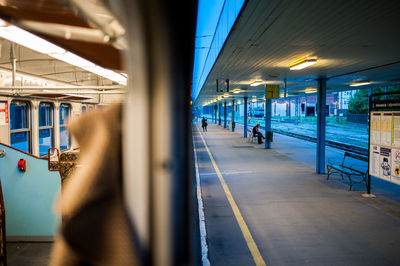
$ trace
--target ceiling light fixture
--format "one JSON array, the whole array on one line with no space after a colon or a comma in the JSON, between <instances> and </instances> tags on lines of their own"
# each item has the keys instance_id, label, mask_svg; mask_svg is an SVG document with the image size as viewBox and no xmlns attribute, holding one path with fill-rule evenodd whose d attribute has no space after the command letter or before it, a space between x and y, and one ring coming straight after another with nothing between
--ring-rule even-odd
<instances>
[{"instance_id":1,"label":"ceiling light fixture","mask_svg":"<svg viewBox=\"0 0 400 266\"><path fill-rule=\"evenodd\" d=\"M237 94L241 92L241 90L239 89L234 89L232 92L235 94Z\"/></svg>"},{"instance_id":2,"label":"ceiling light fixture","mask_svg":"<svg viewBox=\"0 0 400 266\"><path fill-rule=\"evenodd\" d=\"M317 89L313 88L307 88L305 91L305 93L313 93L317 92Z\"/></svg>"},{"instance_id":3,"label":"ceiling light fixture","mask_svg":"<svg viewBox=\"0 0 400 266\"><path fill-rule=\"evenodd\" d=\"M317 59L306 59L299 61L291 65L290 66L290 70L300 70L310 66L316 63L317 63Z\"/></svg>"},{"instance_id":4,"label":"ceiling light fixture","mask_svg":"<svg viewBox=\"0 0 400 266\"><path fill-rule=\"evenodd\" d=\"M116 72L99 66L60 47L41 38L33 34L18 27L9 24L3 20L0 19L0 37L40 53L45 54L51 57L55 58L59 60L78 67L123 85L127 85L127 78L124 76Z\"/></svg>"},{"instance_id":5,"label":"ceiling light fixture","mask_svg":"<svg viewBox=\"0 0 400 266\"><path fill-rule=\"evenodd\" d=\"M371 84L371 82L369 81L362 81L358 82L352 83L349 85L352 87L362 86Z\"/></svg>"},{"instance_id":6,"label":"ceiling light fixture","mask_svg":"<svg viewBox=\"0 0 400 266\"><path fill-rule=\"evenodd\" d=\"M251 86L258 86L263 84L263 81L254 81L254 82L249 85Z\"/></svg>"}]
</instances>

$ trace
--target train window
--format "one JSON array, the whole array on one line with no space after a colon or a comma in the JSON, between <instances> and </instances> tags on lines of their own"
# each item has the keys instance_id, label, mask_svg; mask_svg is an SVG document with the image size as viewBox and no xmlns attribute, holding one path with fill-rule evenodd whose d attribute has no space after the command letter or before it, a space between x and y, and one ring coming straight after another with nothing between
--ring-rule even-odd
<instances>
[{"instance_id":1,"label":"train window","mask_svg":"<svg viewBox=\"0 0 400 266\"><path fill-rule=\"evenodd\" d=\"M82 105L82 113L86 112L86 106Z\"/></svg>"},{"instance_id":2,"label":"train window","mask_svg":"<svg viewBox=\"0 0 400 266\"><path fill-rule=\"evenodd\" d=\"M10 105L10 130L11 146L23 151L30 153L31 151L31 134L30 111L30 106L28 102L22 101L12 101Z\"/></svg>"},{"instance_id":3,"label":"train window","mask_svg":"<svg viewBox=\"0 0 400 266\"><path fill-rule=\"evenodd\" d=\"M70 146L70 137L67 130L66 125L68 117L70 113L70 105L66 104L61 104L60 107L60 114L59 112L60 118L60 150L65 150L69 148Z\"/></svg>"},{"instance_id":4,"label":"train window","mask_svg":"<svg viewBox=\"0 0 400 266\"><path fill-rule=\"evenodd\" d=\"M50 147L53 147L53 105L50 103L40 103L39 108L39 155L42 156L47 154Z\"/></svg>"}]
</instances>

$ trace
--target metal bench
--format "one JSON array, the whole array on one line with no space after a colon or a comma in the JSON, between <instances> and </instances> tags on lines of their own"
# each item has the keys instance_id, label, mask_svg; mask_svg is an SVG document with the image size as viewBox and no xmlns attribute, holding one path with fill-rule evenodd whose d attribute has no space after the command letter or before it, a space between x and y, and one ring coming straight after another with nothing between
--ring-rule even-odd
<instances>
[{"instance_id":1,"label":"metal bench","mask_svg":"<svg viewBox=\"0 0 400 266\"><path fill-rule=\"evenodd\" d=\"M258 141L258 137L257 135L253 135L253 133L251 129L248 129L248 141L251 142Z\"/></svg>"},{"instance_id":2,"label":"metal bench","mask_svg":"<svg viewBox=\"0 0 400 266\"><path fill-rule=\"evenodd\" d=\"M334 174L340 174L343 181L345 174L349 180L349 184L350 186L349 191L351 190L353 185L357 183L364 183L367 187L367 183L366 179L368 175L368 166L357 164L352 163L351 160L353 159L368 163L368 158L353 153L345 152L343 159L340 161L332 161L328 159L327 170L327 180ZM357 177L359 179L353 179Z\"/></svg>"}]
</instances>

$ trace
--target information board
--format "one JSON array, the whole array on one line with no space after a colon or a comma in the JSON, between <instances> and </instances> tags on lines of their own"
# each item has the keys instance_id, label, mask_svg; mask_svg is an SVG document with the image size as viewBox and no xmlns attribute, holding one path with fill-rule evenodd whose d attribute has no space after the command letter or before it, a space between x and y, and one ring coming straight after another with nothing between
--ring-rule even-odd
<instances>
[{"instance_id":1,"label":"information board","mask_svg":"<svg viewBox=\"0 0 400 266\"><path fill-rule=\"evenodd\" d=\"M399 107L400 100L393 100L383 101L381 100L373 102L370 106L371 110L370 115L370 128L369 167L369 174L376 177L395 183L400 184L400 112Z\"/></svg>"}]
</instances>

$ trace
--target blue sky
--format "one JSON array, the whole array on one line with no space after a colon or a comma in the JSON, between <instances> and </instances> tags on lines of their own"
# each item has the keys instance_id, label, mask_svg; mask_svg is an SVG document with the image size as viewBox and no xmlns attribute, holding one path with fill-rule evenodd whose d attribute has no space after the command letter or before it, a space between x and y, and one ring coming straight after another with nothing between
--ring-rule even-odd
<instances>
[{"instance_id":1,"label":"blue sky","mask_svg":"<svg viewBox=\"0 0 400 266\"><path fill-rule=\"evenodd\" d=\"M208 49L212 40L213 35L225 0L198 0L198 14L197 18L195 50L195 56L193 74L193 85L194 87L201 70L200 68L203 64L208 52Z\"/></svg>"}]
</instances>

